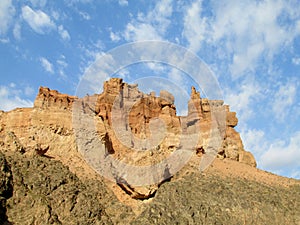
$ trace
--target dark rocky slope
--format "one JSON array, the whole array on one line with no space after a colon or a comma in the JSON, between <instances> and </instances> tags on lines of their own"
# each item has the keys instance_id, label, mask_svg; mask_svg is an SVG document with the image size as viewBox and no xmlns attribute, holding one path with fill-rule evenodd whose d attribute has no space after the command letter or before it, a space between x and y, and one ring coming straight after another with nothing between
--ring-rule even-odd
<instances>
[{"instance_id":1,"label":"dark rocky slope","mask_svg":"<svg viewBox=\"0 0 300 225\"><path fill-rule=\"evenodd\" d=\"M300 185L287 188L273 187L252 181L233 178L224 179L216 175L205 176L198 173L192 173L179 180L163 184L158 191L154 201L132 224L300 224Z\"/></svg>"},{"instance_id":2,"label":"dark rocky slope","mask_svg":"<svg viewBox=\"0 0 300 225\"><path fill-rule=\"evenodd\" d=\"M119 203L114 195L106 190L107 189L103 183L91 180L81 181L72 173L61 162L44 157L38 156L27 156L16 154L6 157L1 153L0 158L1 162L5 162L5 166L1 167L0 183L5 185L1 186L1 220L0 224L5 224L6 220L13 224L113 224L114 217L108 215L106 210L114 212L114 216L119 219L124 218L124 222L133 215L131 209ZM3 174L12 174L5 177Z\"/></svg>"},{"instance_id":3,"label":"dark rocky slope","mask_svg":"<svg viewBox=\"0 0 300 225\"><path fill-rule=\"evenodd\" d=\"M130 224L256 224L300 224L300 185L293 185L288 188L280 186L272 186L245 179L223 177L216 174L203 174L196 172L191 172L180 178L175 178L161 185L153 199L144 204L144 211L139 215L135 215L131 208L121 203L101 180L81 180L68 170L68 168L58 161L43 156L27 156L16 154L5 157L1 152L0 156L1 164L0 180L1 186L1 224Z\"/></svg>"}]
</instances>

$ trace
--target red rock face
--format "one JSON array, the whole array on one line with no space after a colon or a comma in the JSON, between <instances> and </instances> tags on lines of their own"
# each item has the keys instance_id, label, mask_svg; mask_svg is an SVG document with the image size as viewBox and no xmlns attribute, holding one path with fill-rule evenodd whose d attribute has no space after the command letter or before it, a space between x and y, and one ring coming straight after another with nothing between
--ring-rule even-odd
<instances>
[{"instance_id":1,"label":"red rock face","mask_svg":"<svg viewBox=\"0 0 300 225\"><path fill-rule=\"evenodd\" d=\"M210 136L206 133L212 128L212 118L211 109L218 110L223 109L226 115L224 119L226 120L225 127L225 131L223 137L223 142L219 149L218 154L218 158L228 158L237 161L245 163L250 165L256 167L256 162L253 156L250 152L245 151L242 141L238 132L235 131L234 127L238 124L238 120L235 112L230 112L228 105L223 105L223 100L211 100L200 97L200 93L196 91L194 87L192 87L191 96L190 100L188 104L188 115L186 119L188 124L194 124L199 123L200 131L202 134L202 140L200 140L197 149L202 149L202 152L205 152L205 147L202 143ZM187 129L193 129L194 133L193 125Z\"/></svg>"},{"instance_id":2,"label":"red rock face","mask_svg":"<svg viewBox=\"0 0 300 225\"><path fill-rule=\"evenodd\" d=\"M71 96L64 94L62 94L55 90L51 90L48 88L44 87L40 87L39 92L35 100L34 104L34 108L46 109L50 108L57 109L63 109L70 110L72 106L72 104L77 97Z\"/></svg>"},{"instance_id":3,"label":"red rock face","mask_svg":"<svg viewBox=\"0 0 300 225\"><path fill-rule=\"evenodd\" d=\"M34 103L34 108L18 109L8 112L0 112L0 147L27 154L34 154L37 146L47 149L46 155L57 158L69 166L71 170L78 174L83 173L82 169L89 171L88 167L83 164L81 156L77 151L74 130L74 122L72 116L73 105L78 101L82 106L82 110L93 113L95 120L95 126L98 134L110 154L115 158L134 165L151 165L159 162L168 156L180 146L180 135L187 134L200 133L198 141L194 147L195 156L201 156L207 153L208 143L213 137L211 131L212 127L223 130L222 143L218 151L218 158L227 158L254 166L256 166L256 162L252 154L244 150L243 144L239 134L234 128L238 122L235 112L230 112L229 106L223 104L223 100L211 100L201 97L199 92L193 86L188 104L188 116L176 116L176 108L174 104L174 96L163 89L157 97L154 93L147 94L140 92L137 85L124 83L122 79L113 78L104 83L103 93L85 97L81 99L60 93L56 91L41 87ZM137 196L143 198L153 193L159 187L155 186L140 188L128 186L132 193L132 197ZM213 112L223 111L226 113L224 127L218 126L212 118ZM158 135L157 139L153 140L154 145L143 145L144 141L154 136ZM119 138L118 128L127 132L125 138L125 143ZM164 127L163 137L159 140L159 130ZM132 151L133 147L144 151Z\"/></svg>"},{"instance_id":4,"label":"red rock face","mask_svg":"<svg viewBox=\"0 0 300 225\"><path fill-rule=\"evenodd\" d=\"M186 132L190 133L201 132L201 137L198 144L195 148L204 152L206 147L205 143L209 137L209 132L212 126L211 111L211 107L226 109L226 126L224 134L223 143L218 152L218 157L223 158L228 158L254 166L256 166L255 160L251 153L245 151L239 133L233 129L239 123L235 112L229 111L229 106L223 104L223 100L210 100L205 98L201 98L200 93L192 86L190 99L188 103L188 115L184 117L177 116L174 101L174 96L165 90L161 91L159 96L155 96L155 93L146 94L141 92L136 84L130 84L124 83L122 79L117 78L113 78L104 83L103 93L85 97L84 101L103 121L106 127L106 132L111 135L112 145L117 148L122 145L114 135L111 128L113 107L118 106L116 110L119 111L116 119L114 119L117 123L125 120L127 128L134 135L139 138L148 138L151 134L149 124L152 119L159 118L166 126L168 132L178 136L182 132ZM18 127L25 131L28 124L33 123L50 124L54 126L56 122L59 127L66 127L69 131L71 128L71 114L66 112L71 110L73 102L78 98L76 97L67 95L48 88L41 87L34 103L34 109L21 109L6 113L2 117L8 120L1 128L3 130L6 125L9 128ZM37 109L42 112L36 113Z\"/></svg>"},{"instance_id":5,"label":"red rock face","mask_svg":"<svg viewBox=\"0 0 300 225\"><path fill-rule=\"evenodd\" d=\"M194 133L195 132L201 132L202 134L196 149L201 149L205 152L205 143L209 137L209 132L212 126L211 109L212 108L226 111L225 121L226 119L223 144L220 147L218 157L223 158L228 158L248 164L256 166L255 160L251 153L245 151L239 134L234 129L238 122L235 112L229 112L229 106L223 104L223 100L210 100L205 98L201 98L200 94L193 86L191 90L191 96L188 105L188 115L185 117L176 116L176 108L174 104L174 97L168 92L164 90L160 92L160 96L155 96L155 93L146 94L139 91L137 85L131 85L123 82L122 79L113 78L105 82L103 93L99 95L96 104L96 112L108 126L112 125L112 113L113 105L119 105L119 121L126 120L128 124L126 124L127 128L135 135L140 138L148 138L151 134L149 127L150 121L155 118L159 118L163 120L169 133L178 135L182 132ZM117 141L112 138L114 146L118 146ZM106 130L110 130L109 126Z\"/></svg>"}]
</instances>

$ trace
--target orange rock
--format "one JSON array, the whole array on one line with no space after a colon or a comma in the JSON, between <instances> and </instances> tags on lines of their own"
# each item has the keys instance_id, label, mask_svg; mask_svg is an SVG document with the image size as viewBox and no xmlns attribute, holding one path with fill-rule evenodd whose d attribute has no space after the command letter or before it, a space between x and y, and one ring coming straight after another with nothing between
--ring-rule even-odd
<instances>
[{"instance_id":1,"label":"orange rock","mask_svg":"<svg viewBox=\"0 0 300 225\"><path fill-rule=\"evenodd\" d=\"M64 94L62 94L55 90L51 90L48 88L44 87L40 87L39 90L39 92L34 102L34 107L36 108L47 109L45 108L65 109L70 110L72 106L72 104L77 97L71 96Z\"/></svg>"},{"instance_id":2,"label":"orange rock","mask_svg":"<svg viewBox=\"0 0 300 225\"><path fill-rule=\"evenodd\" d=\"M95 119L95 128L100 139L105 145L108 154L127 163L137 165L153 165L164 159L180 146L180 134L186 134L201 133L199 139L194 148L196 154L200 157L207 153L207 145L211 137L211 128L218 129L224 133L223 141L218 151L219 158L226 158L248 164L255 167L256 163L252 154L244 150L243 144L239 134L234 129L238 122L235 112L230 112L229 106L223 105L223 101L201 98L200 94L193 86L188 104L188 116L177 116L174 101L174 96L168 92L163 90L157 98L153 92L149 94L143 93L138 89L138 85L124 83L122 79L112 78L104 83L103 92L79 99L41 86L32 108L17 109L9 112L0 111L0 149L15 150L16 145L27 154L33 154L37 151L35 146L47 146L47 148L39 148L38 152L58 159L69 166L70 170L78 174L90 174L91 169L85 162L77 150L76 139L73 129L73 124L81 121L72 121L72 107L76 102L81 104L84 113L91 113ZM130 189L135 197L141 196L145 198L155 192L158 187L127 187L123 189ZM217 124L211 117L216 111L216 115L222 111L226 113L224 127ZM113 126L124 129L125 133L123 139L119 137L117 131ZM139 148L143 151L133 151L132 148ZM162 139L159 141L161 131ZM147 142L148 138L152 141Z\"/></svg>"}]
</instances>

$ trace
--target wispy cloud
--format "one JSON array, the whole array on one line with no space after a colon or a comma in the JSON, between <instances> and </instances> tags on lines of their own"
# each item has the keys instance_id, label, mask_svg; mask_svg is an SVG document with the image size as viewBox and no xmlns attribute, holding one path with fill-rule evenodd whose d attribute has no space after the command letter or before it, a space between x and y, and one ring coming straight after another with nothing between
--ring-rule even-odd
<instances>
[{"instance_id":1,"label":"wispy cloud","mask_svg":"<svg viewBox=\"0 0 300 225\"><path fill-rule=\"evenodd\" d=\"M67 64L66 59L64 55L61 55L58 60L56 60L58 70L58 74L63 78L66 78L65 72L65 68L69 67L68 66L68 62Z\"/></svg>"},{"instance_id":2,"label":"wispy cloud","mask_svg":"<svg viewBox=\"0 0 300 225\"><path fill-rule=\"evenodd\" d=\"M58 26L58 32L62 39L66 41L69 41L71 38L67 30L64 29L63 25L59 25L61 26Z\"/></svg>"},{"instance_id":3,"label":"wispy cloud","mask_svg":"<svg viewBox=\"0 0 300 225\"><path fill-rule=\"evenodd\" d=\"M50 73L53 74L54 72L53 66L52 63L49 62L46 58L42 57L41 56L40 61L42 66L45 70L45 71Z\"/></svg>"},{"instance_id":4,"label":"wispy cloud","mask_svg":"<svg viewBox=\"0 0 300 225\"><path fill-rule=\"evenodd\" d=\"M241 135L245 149L250 151L254 154L259 168L289 177L300 178L300 165L299 161L300 157L300 131L293 132L289 139L280 138L276 139L269 139L265 136L267 136L263 130L253 129L246 128L242 131Z\"/></svg>"},{"instance_id":5,"label":"wispy cloud","mask_svg":"<svg viewBox=\"0 0 300 225\"><path fill-rule=\"evenodd\" d=\"M24 94L27 96L29 96L33 95L35 91L32 87L28 86L26 86L24 90Z\"/></svg>"},{"instance_id":6,"label":"wispy cloud","mask_svg":"<svg viewBox=\"0 0 300 225\"><path fill-rule=\"evenodd\" d=\"M65 29L63 25L61 25L57 26L50 16L44 12L40 10L34 10L28 6L23 6L22 9L22 17L35 32L39 34L45 34L51 31L57 31L60 37L65 41L70 41L71 37L68 31ZM16 39L20 39L20 30L21 28L19 23L16 23L15 26L14 31L14 35ZM52 11L52 16L54 16L54 18L59 19L59 15L56 11Z\"/></svg>"},{"instance_id":7,"label":"wispy cloud","mask_svg":"<svg viewBox=\"0 0 300 225\"><path fill-rule=\"evenodd\" d=\"M292 58L292 63L296 65L300 65L300 57L296 57Z\"/></svg>"},{"instance_id":8,"label":"wispy cloud","mask_svg":"<svg viewBox=\"0 0 300 225\"><path fill-rule=\"evenodd\" d=\"M191 7L188 7L183 20L184 21L184 25L183 36L187 39L188 43L188 48L195 52L199 52L202 43L207 33L207 24L206 19L205 17L201 17L202 9L202 1L195 1L189 6Z\"/></svg>"},{"instance_id":9,"label":"wispy cloud","mask_svg":"<svg viewBox=\"0 0 300 225\"><path fill-rule=\"evenodd\" d=\"M151 24L141 23L133 22L127 24L124 36L127 41L131 41L150 40L158 40L162 39L160 35L156 30Z\"/></svg>"},{"instance_id":10,"label":"wispy cloud","mask_svg":"<svg viewBox=\"0 0 300 225\"><path fill-rule=\"evenodd\" d=\"M22 98L23 92L18 89L15 84L12 84L8 86L0 86L0 110L8 111L18 107L32 107L33 103L31 100Z\"/></svg>"},{"instance_id":11,"label":"wispy cloud","mask_svg":"<svg viewBox=\"0 0 300 225\"><path fill-rule=\"evenodd\" d=\"M110 38L113 42L117 42L121 40L121 37L117 34L111 31L110 32Z\"/></svg>"},{"instance_id":12,"label":"wispy cloud","mask_svg":"<svg viewBox=\"0 0 300 225\"><path fill-rule=\"evenodd\" d=\"M300 34L299 23L300 13L294 1L289 2L281 1L237 1L233 0L225 1L214 1L210 3L212 7L210 12L202 12L203 1L199 0L186 7L184 15L184 27L183 34L192 50L196 52L201 50L201 46L205 43L213 47L218 51L224 54L229 63L228 69L231 73L233 78L237 78L248 72L255 72L262 62L267 62L272 66L272 61L277 54L290 43Z\"/></svg>"},{"instance_id":13,"label":"wispy cloud","mask_svg":"<svg viewBox=\"0 0 300 225\"><path fill-rule=\"evenodd\" d=\"M281 84L278 91L277 90L274 97L274 101L272 101L272 109L276 119L280 122L284 121L291 110L291 106L293 106L296 100L297 84L294 82L290 81L285 84Z\"/></svg>"},{"instance_id":14,"label":"wispy cloud","mask_svg":"<svg viewBox=\"0 0 300 225\"><path fill-rule=\"evenodd\" d=\"M260 159L261 165L264 168L270 170L274 170L282 168L287 168L287 169L291 167L300 167L300 150L299 152L300 146L300 132L298 131L291 136L289 142L287 142L283 140L279 140L275 142L272 143L272 144L266 152L262 155Z\"/></svg>"},{"instance_id":15,"label":"wispy cloud","mask_svg":"<svg viewBox=\"0 0 300 225\"><path fill-rule=\"evenodd\" d=\"M47 14L40 10L35 11L28 6L24 6L23 8L22 6L22 16L23 18L29 25L34 31L40 34L43 34L49 31L50 30L55 29L55 27L56 27L54 23L51 19Z\"/></svg>"},{"instance_id":16,"label":"wispy cloud","mask_svg":"<svg viewBox=\"0 0 300 225\"><path fill-rule=\"evenodd\" d=\"M0 3L0 36L3 35L5 35L9 27L12 22L13 18L15 14L15 9L12 3L12 0L1 0Z\"/></svg>"},{"instance_id":17,"label":"wispy cloud","mask_svg":"<svg viewBox=\"0 0 300 225\"><path fill-rule=\"evenodd\" d=\"M128 6L128 1L126 0L120 0L118 1L119 5L124 6Z\"/></svg>"},{"instance_id":18,"label":"wispy cloud","mask_svg":"<svg viewBox=\"0 0 300 225\"><path fill-rule=\"evenodd\" d=\"M88 13L81 11L80 10L79 15L85 20L90 20L91 18L91 17Z\"/></svg>"},{"instance_id":19,"label":"wispy cloud","mask_svg":"<svg viewBox=\"0 0 300 225\"><path fill-rule=\"evenodd\" d=\"M46 5L47 1L48 0L30 0L31 4L34 6L44 7Z\"/></svg>"},{"instance_id":20,"label":"wispy cloud","mask_svg":"<svg viewBox=\"0 0 300 225\"><path fill-rule=\"evenodd\" d=\"M245 78L238 86L233 89L230 87L226 90L225 91L225 100L226 104L229 104L233 110L237 111L239 115L239 119L245 123L246 125L246 121L252 117L255 108L254 106L261 97L262 96L261 92L261 88L259 84L253 80Z\"/></svg>"},{"instance_id":21,"label":"wispy cloud","mask_svg":"<svg viewBox=\"0 0 300 225\"><path fill-rule=\"evenodd\" d=\"M20 23L16 23L14 27L13 32L14 37L16 40L20 40L21 38L21 27Z\"/></svg>"},{"instance_id":22,"label":"wispy cloud","mask_svg":"<svg viewBox=\"0 0 300 225\"><path fill-rule=\"evenodd\" d=\"M6 44L10 42L11 41L7 38L0 38L0 43Z\"/></svg>"},{"instance_id":23,"label":"wispy cloud","mask_svg":"<svg viewBox=\"0 0 300 225\"><path fill-rule=\"evenodd\" d=\"M266 139L266 138L265 134L263 130L246 128L241 131L241 135L245 149L252 152L257 158L258 159L264 152L269 144Z\"/></svg>"},{"instance_id":24,"label":"wispy cloud","mask_svg":"<svg viewBox=\"0 0 300 225\"><path fill-rule=\"evenodd\" d=\"M59 65L63 68L65 68L69 65L68 64L65 60L65 56L63 55L61 55L59 59L56 61L58 65Z\"/></svg>"},{"instance_id":25,"label":"wispy cloud","mask_svg":"<svg viewBox=\"0 0 300 225\"><path fill-rule=\"evenodd\" d=\"M162 0L157 3L147 14L140 13L137 15L137 19L133 19L132 21L128 23L125 30L123 34L124 38L128 41L152 40L160 40L164 39L165 33L170 23L170 17L173 11L172 2L171 0Z\"/></svg>"},{"instance_id":26,"label":"wispy cloud","mask_svg":"<svg viewBox=\"0 0 300 225\"><path fill-rule=\"evenodd\" d=\"M299 33L296 23L292 22L288 25L281 20L289 20L296 16L299 17L300 13L294 10L293 2L286 3L285 1L265 1L259 2L251 1L235 2L234 8L229 0L224 5L222 3L218 8L218 17L215 28L215 40L219 40L218 36L221 38L225 38L231 42L229 48L231 48L234 56L231 67L231 71L234 76L239 76L248 70L253 71L256 69L259 64L261 57L271 64L272 60L281 49L289 43L291 43ZM281 17L284 14L286 18Z\"/></svg>"}]
</instances>

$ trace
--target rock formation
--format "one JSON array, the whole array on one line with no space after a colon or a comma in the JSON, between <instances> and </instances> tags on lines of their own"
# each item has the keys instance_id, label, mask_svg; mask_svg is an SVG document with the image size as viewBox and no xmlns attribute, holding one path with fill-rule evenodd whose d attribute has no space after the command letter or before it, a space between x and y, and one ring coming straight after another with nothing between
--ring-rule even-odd
<instances>
[{"instance_id":1,"label":"rock formation","mask_svg":"<svg viewBox=\"0 0 300 225\"><path fill-rule=\"evenodd\" d=\"M211 113L211 108L218 109L223 109L225 113L226 124L223 129L225 129L223 137L224 139L222 147L218 150L218 156L222 158L228 158L254 166L256 166L255 160L251 153L245 151L239 134L234 129L238 122L235 111L230 113L229 106L223 104L223 100L211 100L200 97L200 93L192 86L190 101L188 103L188 113L187 117L181 117L176 115L176 109L174 103L174 97L169 92L162 90L159 97L155 97L155 93L145 94L139 91L137 85L129 85L122 82L122 79L114 78L104 83L104 92L98 96L95 105L95 113L102 118L103 122L109 125L108 130L112 124L111 118L113 105L120 105L118 109L119 114L115 116L116 123L120 124L125 121L126 130L130 129L132 133L140 138L148 138L150 135L149 123L151 119L158 118L162 119L169 133L176 135L185 130L189 133L193 133L197 132L202 133L202 139L208 138L211 127L212 120ZM176 145L176 141L172 143L161 142L168 148ZM206 140L200 140L199 147L205 150L205 146L201 146ZM117 144L117 140L113 140L113 146ZM116 150L120 147L116 146ZM128 121L125 120L128 116ZM130 111L129 115L126 114Z\"/></svg>"},{"instance_id":2,"label":"rock formation","mask_svg":"<svg viewBox=\"0 0 300 225\"><path fill-rule=\"evenodd\" d=\"M177 116L173 95L163 89L157 97L154 93L146 94L141 92L136 85L127 84L118 78L112 78L104 83L103 93L85 97L81 99L41 87L32 108L17 109L6 113L2 112L0 116L1 125L0 134L0 144L3 149L11 149L15 152L19 152L23 154L54 155L67 164L71 162L84 160L81 154L72 150L76 148L76 136L74 132L74 125L78 121L72 121L72 113L74 102L80 103L80 109L84 113L89 113L95 117L97 132L108 153L116 159L126 163L139 166L156 164L171 154L177 149L182 147L181 136L185 134L187 138L194 134L198 135L196 142L191 147L194 155L200 157L208 152L210 141L214 138L211 131L215 122L212 118L212 111L224 111L224 126L217 125L216 129L222 131L222 142L217 150L218 158L227 158L251 165L256 166L255 160L251 153L245 151L239 133L234 130L238 121L234 112L229 112L229 106L223 105L223 100L211 100L201 97L199 92L193 86L188 104L188 116ZM121 184L125 191L135 198L146 198L157 190L159 184L145 187L135 187L118 180ZM71 170L77 172L76 164L72 163ZM168 178L163 172L160 182Z\"/></svg>"},{"instance_id":3,"label":"rock formation","mask_svg":"<svg viewBox=\"0 0 300 225\"><path fill-rule=\"evenodd\" d=\"M20 108L7 112L0 111L0 224L12 222L14 224L146 224L160 223L165 224L176 222L185 224L210 223L251 223L255 224L264 223L271 217L280 224L296 224L300 221L299 214L299 202L288 200L299 198L299 185L292 189L278 189L278 194L273 192L273 187L263 186L253 181L242 181L218 177L214 172L200 173L199 168L199 161L209 154L214 143L218 143L213 134L217 134L222 138L216 150L216 161L224 162L225 166L218 170L229 177L233 173L241 177L250 174L258 173L255 160L250 152L245 151L239 134L234 128L238 122L236 115L222 100L210 100L202 97L193 86L188 104L188 114L184 116L177 116L173 95L163 89L157 97L155 92L148 94L142 93L136 85L128 84L117 78L112 78L104 83L103 93L81 98L67 95L41 87L32 108ZM110 181L96 173L95 168L81 149L78 140L84 136L88 138L82 142L88 151L93 151L91 143L96 142L105 146L104 157L110 157L125 164L139 167L155 165L186 147L191 154L190 160L177 174L167 164L156 184L134 185L114 171L114 166L109 168L114 180ZM262 173L262 182L273 180L274 175ZM262 196L248 200L243 189L252 196ZM231 164L245 170L230 169ZM254 218L249 208L259 213ZM300 184L295 181L283 181L290 184ZM139 200L153 198L153 202ZM191 145L185 146L191 140L195 141ZM282 204L289 204L288 208L281 207ZM83 117L77 120L78 113ZM149 174L142 174L148 179ZM267 212L266 217L261 211Z\"/></svg>"}]
</instances>

